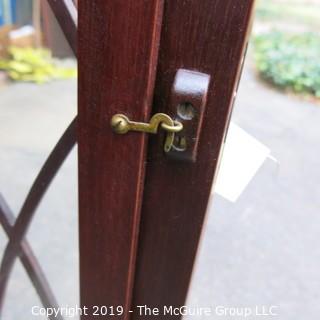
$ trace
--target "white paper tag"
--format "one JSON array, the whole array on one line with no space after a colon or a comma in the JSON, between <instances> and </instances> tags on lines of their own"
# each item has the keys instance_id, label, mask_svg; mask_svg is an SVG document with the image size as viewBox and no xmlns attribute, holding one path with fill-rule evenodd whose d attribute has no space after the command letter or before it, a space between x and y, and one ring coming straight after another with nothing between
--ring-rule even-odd
<instances>
[{"instance_id":1,"label":"white paper tag","mask_svg":"<svg viewBox=\"0 0 320 320\"><path fill-rule=\"evenodd\" d=\"M231 123L228 132L226 140L219 170L214 189L214 191L231 202L236 202L238 198L255 175L268 156L270 155L270 149L265 146L234 123Z\"/></svg>"}]
</instances>

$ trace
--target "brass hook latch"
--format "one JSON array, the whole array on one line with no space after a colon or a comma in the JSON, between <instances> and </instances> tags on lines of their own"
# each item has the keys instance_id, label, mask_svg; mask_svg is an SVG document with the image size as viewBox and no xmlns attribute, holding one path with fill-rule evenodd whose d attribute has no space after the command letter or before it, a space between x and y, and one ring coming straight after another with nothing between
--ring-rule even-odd
<instances>
[{"instance_id":1,"label":"brass hook latch","mask_svg":"<svg viewBox=\"0 0 320 320\"><path fill-rule=\"evenodd\" d=\"M174 141L174 137L175 133L180 131L184 128L181 122L175 121L169 116L163 113L158 113L153 115L149 123L136 122L132 121L126 116L122 114L117 114L112 117L111 122L111 126L114 132L120 134L125 134L129 131L136 131L149 133L156 134L160 125L162 129L166 131L167 135L165 140L164 149L165 153L170 151Z\"/></svg>"}]
</instances>

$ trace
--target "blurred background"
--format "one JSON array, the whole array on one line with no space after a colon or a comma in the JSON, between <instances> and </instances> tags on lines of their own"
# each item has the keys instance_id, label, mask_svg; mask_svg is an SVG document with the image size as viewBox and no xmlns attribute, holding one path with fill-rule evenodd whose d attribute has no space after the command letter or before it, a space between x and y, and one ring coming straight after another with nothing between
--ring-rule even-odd
<instances>
[{"instance_id":1,"label":"blurred background","mask_svg":"<svg viewBox=\"0 0 320 320\"><path fill-rule=\"evenodd\" d=\"M290 320L295 318L318 319L320 311L320 249L317 245L320 232L320 173L319 166L320 150L320 4L320 0L259 0L257 4L253 30L232 119L238 125L269 148L277 164L267 159L235 204L215 194L211 203L188 299L189 306L223 306L230 307L278 306L276 317L263 317ZM52 13L45 0L0 0L0 190L14 213L18 212L33 181L49 153L67 126L76 114L77 95L76 62ZM77 175L76 150L73 150L56 177L37 211L28 234L28 239L52 287L60 306L75 306L78 302ZM17 262L11 277L5 302L3 319L31 318L31 307L41 303L21 264ZM5 232L0 227L0 253L4 250L7 240Z\"/></svg>"}]
</instances>

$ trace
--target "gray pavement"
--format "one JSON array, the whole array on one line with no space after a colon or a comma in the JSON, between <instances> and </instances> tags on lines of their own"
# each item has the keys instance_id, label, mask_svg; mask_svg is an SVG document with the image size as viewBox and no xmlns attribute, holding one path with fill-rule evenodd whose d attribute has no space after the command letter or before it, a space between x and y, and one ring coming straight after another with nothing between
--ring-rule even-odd
<instances>
[{"instance_id":1,"label":"gray pavement","mask_svg":"<svg viewBox=\"0 0 320 320\"><path fill-rule=\"evenodd\" d=\"M194 305L236 307L277 306L278 317L266 316L249 318L279 319L283 320L300 319L319 320L320 306L320 249L319 245L320 223L320 159L320 106L287 96L256 81L252 67L247 63L242 79L233 117L233 121L270 148L274 157L279 161L278 166L267 160L235 205L216 195L212 204L189 297L189 303ZM222 317L230 320L235 317ZM211 319L221 318L217 315Z\"/></svg>"},{"instance_id":2,"label":"gray pavement","mask_svg":"<svg viewBox=\"0 0 320 320\"><path fill-rule=\"evenodd\" d=\"M16 84L0 89L0 191L5 197L14 212L18 212L29 188L50 151L76 113L77 89L76 80L71 81L59 81L38 86L33 84ZM60 305L75 305L78 301L77 204L77 169L76 150L73 150L53 182L38 209L28 234L28 239L38 258L47 276ZM20 319L47 319L43 317L33 317L30 311L32 306L41 304L19 261L15 267L9 285L3 316L3 320ZM0 230L0 251L2 253L7 240L1 227Z\"/></svg>"},{"instance_id":3,"label":"gray pavement","mask_svg":"<svg viewBox=\"0 0 320 320\"><path fill-rule=\"evenodd\" d=\"M188 305L236 307L278 306L276 317L263 317L253 316L249 319L259 318L288 320L297 319L315 320L319 318L320 308L320 273L320 248L317 244L320 231L320 173L319 166L320 148L320 106L287 96L260 83L256 80L251 67L248 63L245 68L233 117L233 121L270 148L279 162L278 166L267 160L235 205L216 195L209 209L209 214L188 300ZM40 86L29 84L16 84L0 89L0 189L15 212L19 209L29 187L48 153L76 112L76 81L59 81ZM74 150L54 181L38 211L28 235L29 240L46 272L61 305L74 306L78 301L77 206L77 179L76 150ZM30 308L40 303L21 266L17 264L10 282L3 319L45 319L40 317L31 317ZM0 228L0 251L4 248L7 239ZM213 315L210 319L234 319L238 317Z\"/></svg>"}]
</instances>

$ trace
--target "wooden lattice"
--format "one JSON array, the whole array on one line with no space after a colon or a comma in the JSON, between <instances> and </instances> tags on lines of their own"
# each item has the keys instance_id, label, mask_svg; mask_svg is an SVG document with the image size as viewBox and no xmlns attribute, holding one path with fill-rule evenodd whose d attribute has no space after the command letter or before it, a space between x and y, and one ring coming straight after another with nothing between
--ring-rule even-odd
<instances>
[{"instance_id":1,"label":"wooden lattice","mask_svg":"<svg viewBox=\"0 0 320 320\"><path fill-rule=\"evenodd\" d=\"M35 256L30 245L26 239L27 232L31 224L37 208L50 184L64 161L73 147L76 143L76 117L71 123L62 136L48 157L31 187L22 207L16 219L4 198L0 195L0 222L9 239L2 258L0 269L0 318L7 286L16 258L20 259L45 308L53 307L57 308L57 302L42 269ZM77 9L74 1L70 0L48 0L52 10L56 17L73 51L76 56L77 50L76 46L77 32ZM62 315L55 317L50 318L62 320Z\"/></svg>"}]
</instances>

